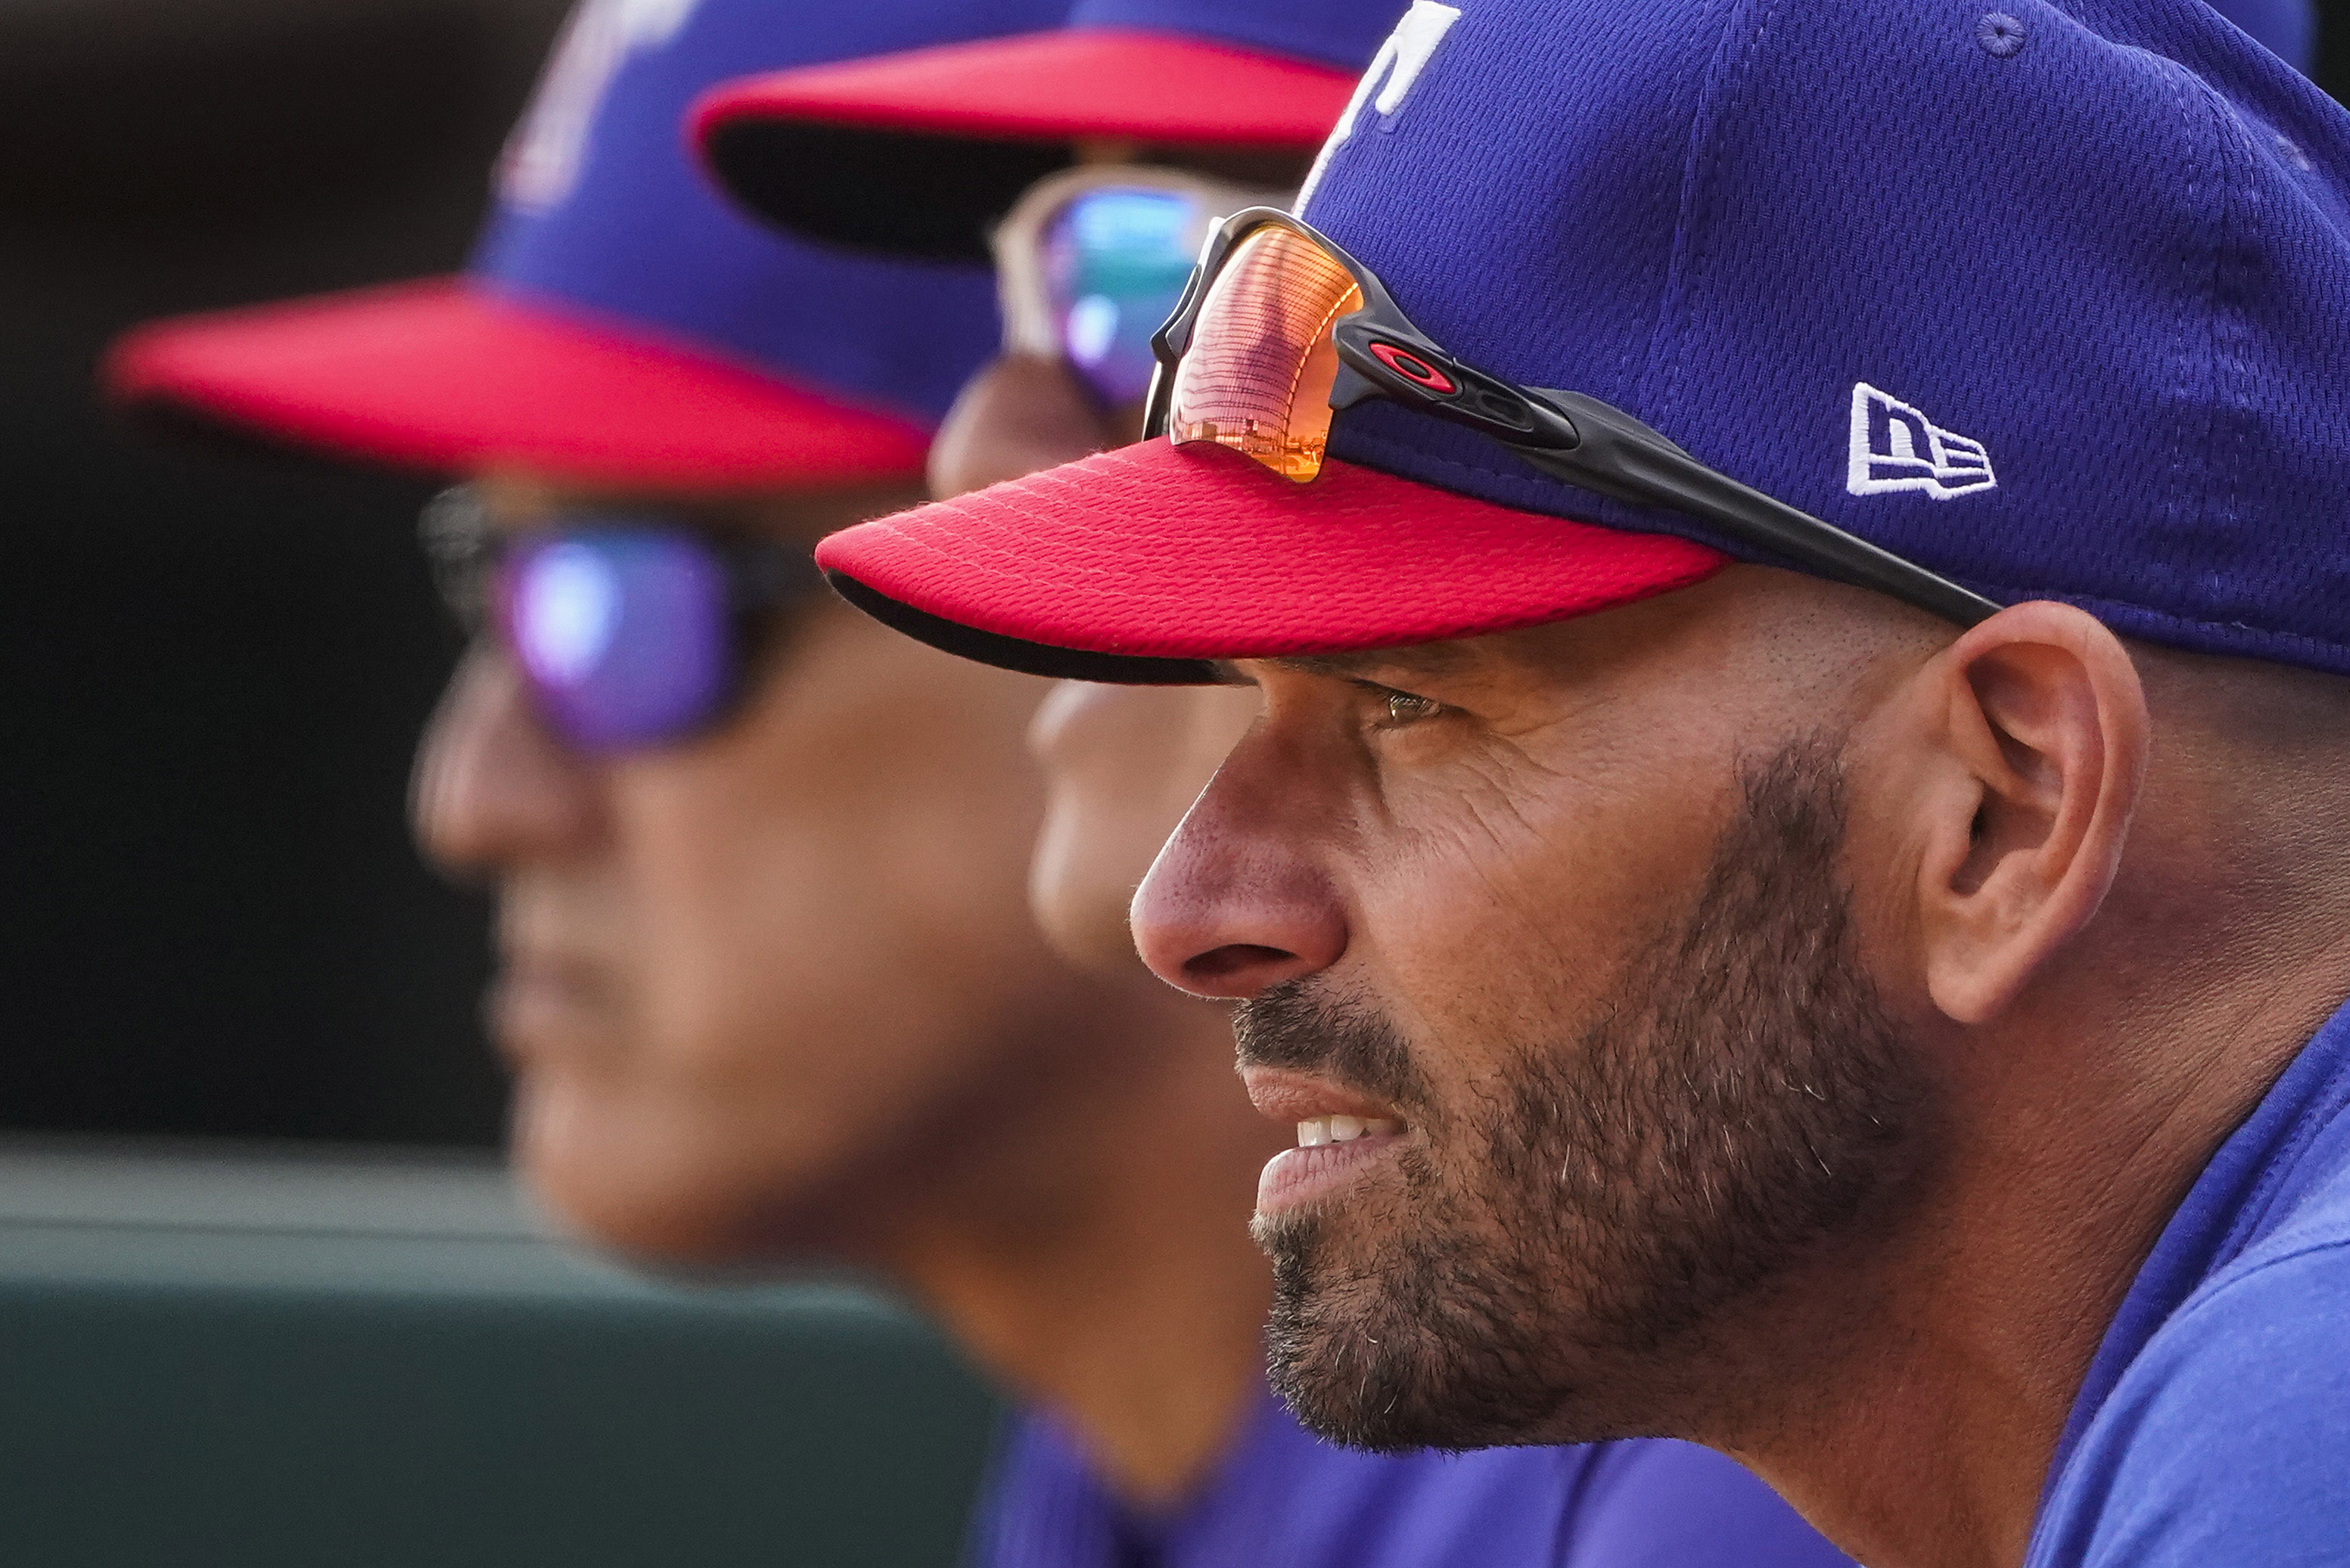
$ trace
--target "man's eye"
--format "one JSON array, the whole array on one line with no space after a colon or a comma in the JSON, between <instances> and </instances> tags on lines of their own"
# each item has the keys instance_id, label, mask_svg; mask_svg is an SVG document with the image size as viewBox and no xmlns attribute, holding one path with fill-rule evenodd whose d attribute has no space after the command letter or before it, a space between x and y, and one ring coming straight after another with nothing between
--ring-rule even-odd
<instances>
[{"instance_id":1,"label":"man's eye","mask_svg":"<svg viewBox=\"0 0 2350 1568\"><path fill-rule=\"evenodd\" d=\"M1442 705L1430 699L1399 691L1389 691L1385 697L1388 725L1399 727L1408 725L1436 716Z\"/></svg>"}]
</instances>

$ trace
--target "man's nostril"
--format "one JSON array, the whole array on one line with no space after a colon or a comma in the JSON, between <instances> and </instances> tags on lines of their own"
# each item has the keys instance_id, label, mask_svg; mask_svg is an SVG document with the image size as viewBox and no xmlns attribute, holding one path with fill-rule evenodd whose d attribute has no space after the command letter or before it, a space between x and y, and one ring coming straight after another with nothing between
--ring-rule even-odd
<instances>
[{"instance_id":1,"label":"man's nostril","mask_svg":"<svg viewBox=\"0 0 2350 1568\"><path fill-rule=\"evenodd\" d=\"M1227 944L1189 961L1185 966L1187 977L1200 982L1216 982L1244 972L1295 963L1297 955L1278 948L1252 944Z\"/></svg>"}]
</instances>

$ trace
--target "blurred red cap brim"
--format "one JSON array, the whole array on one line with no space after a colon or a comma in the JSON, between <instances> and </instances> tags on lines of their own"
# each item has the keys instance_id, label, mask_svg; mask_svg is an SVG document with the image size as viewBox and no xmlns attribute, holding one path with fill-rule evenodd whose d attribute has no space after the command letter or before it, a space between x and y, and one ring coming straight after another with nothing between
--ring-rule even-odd
<instances>
[{"instance_id":1,"label":"blurred red cap brim","mask_svg":"<svg viewBox=\"0 0 2350 1568\"><path fill-rule=\"evenodd\" d=\"M1472 637L1569 618L1690 586L1714 574L1727 557L1691 542L1523 512L1331 459L1315 483L1298 485L1232 452L1202 442L1178 448L1162 440L1125 448L837 533L820 545L816 558L846 596L880 619L951 652L1034 673L1135 684L1210 680L1212 659L1343 652Z\"/></svg>"},{"instance_id":2,"label":"blurred red cap brim","mask_svg":"<svg viewBox=\"0 0 2350 1568\"><path fill-rule=\"evenodd\" d=\"M1314 151L1325 139L1348 99L1356 78L1326 65L1174 35L1112 28L1075 28L928 48L850 62L796 68L723 85L704 97L692 114L696 138L704 143L746 123L782 119L947 137L1000 140L1128 139L1149 142Z\"/></svg>"},{"instance_id":3,"label":"blurred red cap brim","mask_svg":"<svg viewBox=\"0 0 2350 1568\"><path fill-rule=\"evenodd\" d=\"M588 483L673 490L823 489L920 475L929 441L920 426L888 413L856 408L641 330L488 290L462 279L440 279L155 322L129 331L109 348L100 372L106 392L136 418L401 468L454 474L510 465Z\"/></svg>"}]
</instances>

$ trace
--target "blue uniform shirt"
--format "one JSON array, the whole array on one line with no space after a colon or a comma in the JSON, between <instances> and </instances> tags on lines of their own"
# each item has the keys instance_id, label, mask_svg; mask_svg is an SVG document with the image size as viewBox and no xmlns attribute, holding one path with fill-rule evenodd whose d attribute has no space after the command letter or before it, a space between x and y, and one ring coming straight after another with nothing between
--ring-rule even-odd
<instances>
[{"instance_id":1,"label":"blue uniform shirt","mask_svg":"<svg viewBox=\"0 0 2350 1568\"><path fill-rule=\"evenodd\" d=\"M2350 1006L2326 1023L2199 1176L2135 1281L2091 1367L2060 1442L2027 1558L2027 1568L2288 1568L2350 1564Z\"/></svg>"},{"instance_id":2,"label":"blue uniform shirt","mask_svg":"<svg viewBox=\"0 0 2350 1568\"><path fill-rule=\"evenodd\" d=\"M1851 1568L1851 1564L1762 1484L1730 1459L1689 1444L1652 1440L1490 1450L1455 1457L1431 1453L1387 1458L1342 1449L1309 1436L1269 1394L1262 1395L1238 1442L1196 1494L1166 1514L1143 1516L1122 1506L1066 1437L1047 1420L1031 1415L1015 1422L978 1521L972 1553L976 1568Z\"/></svg>"}]
</instances>

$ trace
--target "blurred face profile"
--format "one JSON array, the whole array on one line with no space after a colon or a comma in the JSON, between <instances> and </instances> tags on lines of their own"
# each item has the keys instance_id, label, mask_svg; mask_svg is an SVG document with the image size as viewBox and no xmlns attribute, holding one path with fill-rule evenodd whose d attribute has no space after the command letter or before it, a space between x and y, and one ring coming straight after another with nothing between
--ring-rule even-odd
<instances>
[{"instance_id":1,"label":"blurred face profile","mask_svg":"<svg viewBox=\"0 0 2350 1568\"><path fill-rule=\"evenodd\" d=\"M1047 805L1028 885L1035 919L1055 949L1072 962L1096 971L1130 968L1136 961L1128 919L1128 904L1159 850L1260 705L1252 687L1149 688L1061 681L1036 711L1030 743L1045 779ZM1060 358L1007 353L968 384L931 451L932 488L941 498L1022 476L1139 438L1140 405L1109 408Z\"/></svg>"},{"instance_id":2,"label":"blurred face profile","mask_svg":"<svg viewBox=\"0 0 2350 1568\"><path fill-rule=\"evenodd\" d=\"M1253 687L1139 687L1063 681L1055 685L1036 713L1030 742L1045 775L1047 805L1031 871L1030 896L1036 920L1055 947L1073 961L1095 970L1128 967L1137 962L1128 920L1129 903L1164 843L1259 710L1260 697Z\"/></svg>"},{"instance_id":3,"label":"blurred face profile","mask_svg":"<svg viewBox=\"0 0 2350 1568\"><path fill-rule=\"evenodd\" d=\"M1277 200L1304 175L1304 159L1278 153L1237 161L1162 150L1146 164L1120 162L1106 151L1030 190L994 234L1011 347L967 384L932 446L931 490L941 499L1014 479L1140 439L1152 359L1148 337L1174 307L1207 228L1220 213ZM1127 908L1153 857L1259 706L1252 689L1115 687L1063 681L1038 711L1031 743L1045 775L1048 805L1031 877L1032 908L1044 932L1065 956L1091 970L1127 969L1135 961Z\"/></svg>"},{"instance_id":4,"label":"blurred face profile","mask_svg":"<svg viewBox=\"0 0 2350 1568\"><path fill-rule=\"evenodd\" d=\"M653 1258L719 1263L828 1248L855 1252L864 1216L987 1126L1024 1064L1078 1035L1079 988L1044 948L1023 912L1023 880L1041 805L1023 737L1045 683L937 654L870 621L809 581L751 620L739 699L703 729L652 743L587 744L580 734L608 713L553 712L505 636L479 636L433 720L420 754L413 806L420 842L446 868L490 882L498 896L498 976L487 1008L493 1036L516 1074L515 1156L536 1188L572 1221L604 1241ZM823 533L918 497L879 493L701 509L693 525L712 536L805 552ZM527 590L551 595L521 654L559 667L602 624L589 565L539 554ZM479 485L491 531L513 542L580 509L639 510L511 478ZM628 701L667 700L640 681Z\"/></svg>"}]
</instances>

